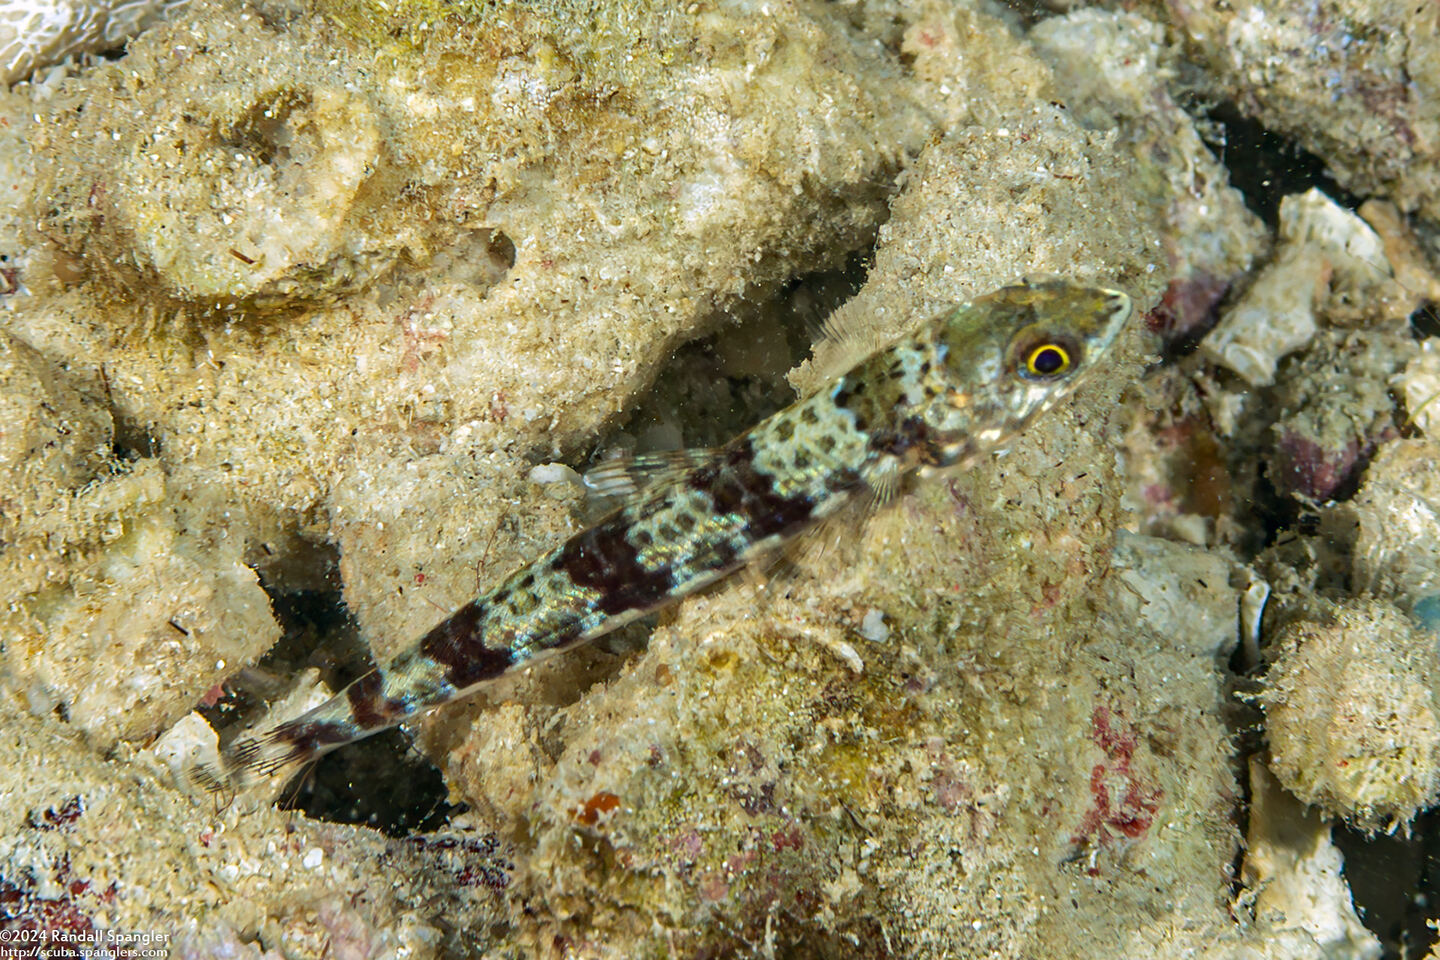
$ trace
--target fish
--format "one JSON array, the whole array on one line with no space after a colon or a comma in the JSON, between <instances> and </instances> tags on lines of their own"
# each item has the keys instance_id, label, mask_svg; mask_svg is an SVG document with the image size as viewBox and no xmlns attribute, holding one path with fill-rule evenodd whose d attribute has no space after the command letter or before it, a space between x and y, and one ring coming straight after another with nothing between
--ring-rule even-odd
<instances>
[{"instance_id":1,"label":"fish","mask_svg":"<svg viewBox=\"0 0 1440 960\"><path fill-rule=\"evenodd\" d=\"M213 789L250 783L417 717L422 712L470 695L514 672L588 642L704 589L783 548L861 498L880 505L895 496L908 476L966 469L1007 442L1075 389L1099 364L1132 313L1131 299L1121 291L1057 278L1006 286L934 316L815 391L719 447L646 456L602 465L585 478L593 490L625 498L611 512L452 612L391 661L366 673L327 701L293 719L236 740L220 760L223 769L204 768L196 779Z\"/></svg>"}]
</instances>

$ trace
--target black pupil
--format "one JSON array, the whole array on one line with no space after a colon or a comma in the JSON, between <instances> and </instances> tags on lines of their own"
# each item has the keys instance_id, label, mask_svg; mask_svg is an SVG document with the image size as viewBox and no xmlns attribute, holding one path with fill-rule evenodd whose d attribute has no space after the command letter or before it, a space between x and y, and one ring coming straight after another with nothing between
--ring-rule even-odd
<instances>
[{"instance_id":1,"label":"black pupil","mask_svg":"<svg viewBox=\"0 0 1440 960\"><path fill-rule=\"evenodd\" d=\"M1064 363L1063 354L1058 350L1052 347L1045 347L1038 351L1033 360L1033 366L1036 372L1046 375L1054 373L1060 369Z\"/></svg>"}]
</instances>

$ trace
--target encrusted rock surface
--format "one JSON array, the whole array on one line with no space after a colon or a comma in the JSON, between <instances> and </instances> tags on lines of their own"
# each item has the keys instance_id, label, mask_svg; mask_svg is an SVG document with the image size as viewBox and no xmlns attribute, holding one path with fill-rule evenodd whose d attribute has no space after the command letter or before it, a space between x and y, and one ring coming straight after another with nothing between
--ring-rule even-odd
<instances>
[{"instance_id":1,"label":"encrusted rock surface","mask_svg":"<svg viewBox=\"0 0 1440 960\"><path fill-rule=\"evenodd\" d=\"M1333 847L1286 859L1286 827L1324 832L1293 805L1269 803L1233 900L1243 798L1230 667L1277 638L1258 627L1268 591L1283 653L1262 681L1276 773L1300 797L1363 826L1399 824L1430 795L1429 776L1396 774L1383 796L1346 788L1336 757L1383 764L1387 747L1333 703L1336 687L1365 683L1397 744L1425 728L1419 628L1436 578L1405 499L1431 497L1391 386L1424 431L1429 350L1412 347L1406 316L1433 287L1424 242L1403 216L1432 202L1422 103L1359 127L1384 141L1333 147L1350 188L1390 194L1360 219L1316 192L1289 199L1277 249L1182 105L1195 70L1170 43L1230 16L1173 4L1150 14L1084 9L1030 23L975 3L790 6L546 3L206 2L138 37L120 59L39 73L0 100L0 591L0 767L9 817L0 827L0 879L29 922L168 933L174 956L1029 956L1372 957L1373 940L1304 911L1276 920L1277 889L1349 905ZM338 586L363 645L383 661L485 585L584 525L574 474L601 443L716 443L739 417L825 379L924 316L1032 272L1123 286L1143 313L1094 381L995 458L819 532L771 580L736 578L640 627L415 724L416 743L470 810L446 832L398 840L269 810L263 796L191 797L167 764L216 744L202 715L246 684L290 710L316 688L285 599ZM874 246L867 277L805 361L793 305ZM1230 347L1257 331L1255 301L1315 322L1238 367ZM1385 628L1368 658L1326 646L1335 608ZM1329 538L1296 533L1262 554L1265 521L1314 508ZM1247 90L1260 44L1209 71L1209 89ZM1357 118L1358 87L1376 66L1341 74L1337 115ZM284 677L249 667L285 626ZM1290 118L1289 87L1245 101L1263 117ZM1320 53L1304 45L1280 77L1297 89ZM685 395L720 411L701 422L669 401ZM1314 440L1321 454L1296 460L1291 435ZM1274 282L1298 260L1306 283Z\"/></svg>"},{"instance_id":2,"label":"encrusted rock surface","mask_svg":"<svg viewBox=\"0 0 1440 960\"><path fill-rule=\"evenodd\" d=\"M1440 452L1440 445L1427 437L1389 443L1371 464L1347 518L1353 518L1356 527L1352 577L1359 588L1393 599L1401 608L1434 626L1436 598L1440 596L1440 475L1433 469Z\"/></svg>"},{"instance_id":3,"label":"encrusted rock surface","mask_svg":"<svg viewBox=\"0 0 1440 960\"><path fill-rule=\"evenodd\" d=\"M1167 2L1163 6L1221 96L1326 160L1327 169L1342 185L1359 196L1385 195L1407 211L1419 210L1432 221L1440 217L1440 53L1440 29L1427 6L1375 0L1242 0L1233 3Z\"/></svg>"},{"instance_id":4,"label":"encrusted rock surface","mask_svg":"<svg viewBox=\"0 0 1440 960\"><path fill-rule=\"evenodd\" d=\"M1435 638L1388 604L1361 600L1342 605L1324 620L1293 620L1275 638L1277 661L1271 666L1264 699L1273 770L1282 784L1300 799L1369 829L1407 823L1419 809L1433 805L1440 796L1440 672L1435 663Z\"/></svg>"},{"instance_id":5,"label":"encrusted rock surface","mask_svg":"<svg viewBox=\"0 0 1440 960\"><path fill-rule=\"evenodd\" d=\"M455 929L483 929L499 915L496 887L503 882L503 862L483 835L454 834L413 841L393 840L368 829L309 821L274 809L188 796L171 785L163 764L155 756L123 748L104 760L55 720L26 716L8 702L0 705L5 730L3 820L0 824L0 892L5 905L1 929L33 931L70 938L70 946L126 943L114 938L150 936L149 942L131 939L129 945L167 948L172 956L318 957L323 955L440 957L461 954L469 936Z\"/></svg>"}]
</instances>

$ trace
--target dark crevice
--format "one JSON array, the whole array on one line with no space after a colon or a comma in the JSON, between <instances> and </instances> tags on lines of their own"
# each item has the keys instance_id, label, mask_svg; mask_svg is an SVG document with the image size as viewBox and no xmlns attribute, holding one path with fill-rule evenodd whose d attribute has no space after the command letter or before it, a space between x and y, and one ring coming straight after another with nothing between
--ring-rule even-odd
<instances>
[{"instance_id":1,"label":"dark crevice","mask_svg":"<svg viewBox=\"0 0 1440 960\"><path fill-rule=\"evenodd\" d=\"M503 273L513 268L516 262L516 246L509 236L497 229L490 231L486 244L486 250L491 262Z\"/></svg>"},{"instance_id":2,"label":"dark crevice","mask_svg":"<svg viewBox=\"0 0 1440 960\"><path fill-rule=\"evenodd\" d=\"M575 465L581 472L606 455L713 446L723 443L798 399L785 376L808 356L826 317L862 287L875 258L872 246L851 253L840 268L799 275L759 302L739 303L715 333L681 347L667 362L651 388L637 398L626 418L595 447L591 456Z\"/></svg>"},{"instance_id":3,"label":"dark crevice","mask_svg":"<svg viewBox=\"0 0 1440 960\"><path fill-rule=\"evenodd\" d=\"M1437 311L1435 304L1426 303L1422 305L1413 312L1409 318L1411 330L1416 339L1423 340L1440 335L1440 311Z\"/></svg>"},{"instance_id":4,"label":"dark crevice","mask_svg":"<svg viewBox=\"0 0 1440 960\"><path fill-rule=\"evenodd\" d=\"M410 746L407 736L397 728L342 747L296 774L279 794L281 808L300 811L313 820L366 825L392 836L437 829L463 808L447 803L448 792L438 769ZM236 677L212 704L199 709L214 726L225 726L231 736L260 717L265 705L283 694L298 673L313 666L330 688L338 691L373 666L339 590L306 590L278 593L267 587L282 636L262 660Z\"/></svg>"},{"instance_id":5,"label":"dark crevice","mask_svg":"<svg viewBox=\"0 0 1440 960\"><path fill-rule=\"evenodd\" d=\"M411 746L408 737L398 729L393 728L325 755L309 769L302 772L283 790L281 808L298 810L311 819L339 823L364 825L395 837L438 830L467 807L448 803L448 792L439 769Z\"/></svg>"},{"instance_id":6,"label":"dark crevice","mask_svg":"<svg viewBox=\"0 0 1440 960\"><path fill-rule=\"evenodd\" d=\"M1198 128L1229 174L1230 184L1242 193L1248 207L1272 229L1277 228L1280 203L1287 196L1318 188L1338 204L1354 210L1361 201L1342 187L1326 172L1324 160L1284 136L1268 129L1257 120L1244 116L1234 104L1223 103L1208 110Z\"/></svg>"},{"instance_id":7,"label":"dark crevice","mask_svg":"<svg viewBox=\"0 0 1440 960\"><path fill-rule=\"evenodd\" d=\"M113 433L111 447L116 460L129 461L160 456L161 451L161 442L159 437L144 426L122 416L112 408Z\"/></svg>"},{"instance_id":8,"label":"dark crevice","mask_svg":"<svg viewBox=\"0 0 1440 960\"><path fill-rule=\"evenodd\" d=\"M161 439L150 424L143 424L123 412L117 404L111 389L106 369L103 365L100 371L104 394L104 403L112 424L111 451L115 461L124 462L159 456L162 448Z\"/></svg>"},{"instance_id":9,"label":"dark crevice","mask_svg":"<svg viewBox=\"0 0 1440 960\"><path fill-rule=\"evenodd\" d=\"M1409 835L1370 834L1340 826L1334 828L1332 838L1344 859L1344 870L1357 910L1366 927L1380 939L1383 947L1382 960L1426 956L1438 938L1427 922L1433 915L1433 905L1426 891L1433 891L1440 880L1440 810L1422 813L1412 822Z\"/></svg>"},{"instance_id":10,"label":"dark crevice","mask_svg":"<svg viewBox=\"0 0 1440 960\"><path fill-rule=\"evenodd\" d=\"M197 708L211 725L222 731L222 742L233 738L244 727L258 722L269 704L285 694L300 671L313 666L320 670L320 679L334 687L363 672L365 656L338 590L299 590L279 592L261 574L261 585L271 600L272 613L281 628L281 636L260 661L240 671Z\"/></svg>"}]
</instances>

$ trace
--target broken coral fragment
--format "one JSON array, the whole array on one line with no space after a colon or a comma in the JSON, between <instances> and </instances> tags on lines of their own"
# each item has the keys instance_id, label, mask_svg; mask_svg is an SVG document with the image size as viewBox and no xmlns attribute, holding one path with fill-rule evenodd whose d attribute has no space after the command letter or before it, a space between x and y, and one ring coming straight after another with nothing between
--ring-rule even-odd
<instances>
[{"instance_id":1,"label":"broken coral fragment","mask_svg":"<svg viewBox=\"0 0 1440 960\"><path fill-rule=\"evenodd\" d=\"M1113 557L1114 573L1126 587L1115 594L1127 622L1142 623L1174 645L1175 649L1219 662L1229 657L1238 639L1234 612L1239 601L1237 589L1231 586L1233 562L1219 554L1184 544L1120 530L1117 535Z\"/></svg>"},{"instance_id":2,"label":"broken coral fragment","mask_svg":"<svg viewBox=\"0 0 1440 960\"><path fill-rule=\"evenodd\" d=\"M1281 244L1275 256L1201 344L1207 358L1234 371L1254 387L1272 383L1279 359L1308 345L1318 330L1320 313L1332 319L1351 319L1351 314L1370 315L1375 306L1370 302L1371 288L1391 278L1382 241L1363 220L1340 207L1318 190L1312 189L1304 194L1288 196L1281 202L1280 223Z\"/></svg>"},{"instance_id":3,"label":"broken coral fragment","mask_svg":"<svg viewBox=\"0 0 1440 960\"><path fill-rule=\"evenodd\" d=\"M103 51L119 46L186 0L30 0L6 3L0 21L0 84L9 85L26 78L36 69L56 63L72 55Z\"/></svg>"},{"instance_id":4,"label":"broken coral fragment","mask_svg":"<svg viewBox=\"0 0 1440 960\"><path fill-rule=\"evenodd\" d=\"M1272 758L1270 765L1280 782L1300 799L1363 829L1393 828L1409 822L1416 812L1440 799L1440 666L1435 663L1435 635L1417 628L1397 608L1373 599L1345 601L1327 621L1300 619L1283 626L1274 641L1280 653L1270 669L1262 697Z\"/></svg>"},{"instance_id":5,"label":"broken coral fragment","mask_svg":"<svg viewBox=\"0 0 1440 960\"><path fill-rule=\"evenodd\" d=\"M1282 954L1291 958L1311 957L1348 958L1352 960L1376 960L1382 952L1379 941L1359 919L1345 875L1342 855L1331 839L1331 826L1284 791L1264 764L1252 758L1250 765L1251 800L1247 841L1241 875L1253 901L1253 912L1269 943L1286 934L1300 940Z\"/></svg>"},{"instance_id":6,"label":"broken coral fragment","mask_svg":"<svg viewBox=\"0 0 1440 960\"><path fill-rule=\"evenodd\" d=\"M1237 303L1224 314L1220 322L1202 342L1202 349L1208 358L1240 375L1253 387L1272 383L1277 365L1282 357L1307 345L1318 329L1313 304L1325 279L1324 262L1309 249L1292 247L1287 249L1264 269Z\"/></svg>"}]
</instances>

